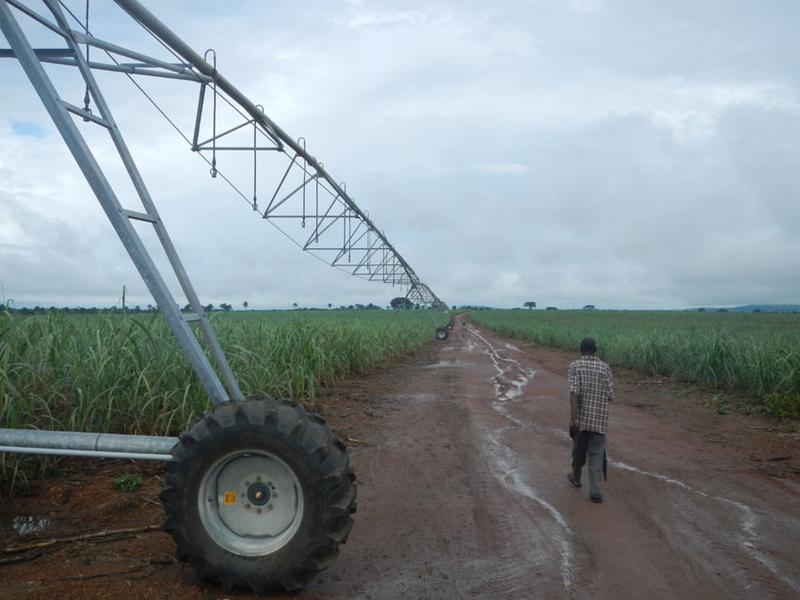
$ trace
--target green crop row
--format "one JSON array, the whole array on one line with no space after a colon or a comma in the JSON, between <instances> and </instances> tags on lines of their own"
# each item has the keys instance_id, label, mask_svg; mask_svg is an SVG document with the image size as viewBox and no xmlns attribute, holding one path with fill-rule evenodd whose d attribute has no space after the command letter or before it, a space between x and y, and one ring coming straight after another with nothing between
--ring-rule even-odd
<instances>
[{"instance_id":1,"label":"green crop row","mask_svg":"<svg viewBox=\"0 0 800 600\"><path fill-rule=\"evenodd\" d=\"M474 312L471 317L479 323L503 335L530 340L546 346L577 350L582 337L591 336L596 339L600 356L611 364L630 367L646 373L666 375L681 381L698 383L717 389L746 391L760 398L770 394L796 396L800 391L800 314L754 314L648 311L548 311L496 310Z\"/></svg>"},{"instance_id":2,"label":"green crop row","mask_svg":"<svg viewBox=\"0 0 800 600\"><path fill-rule=\"evenodd\" d=\"M211 404L160 314L126 315L71 315L49 314L24 317L0 312L0 427L166 435L178 435ZM432 338L436 326L443 324L446 318L432 311L369 311L259 312L213 313L211 321L245 395L264 393L301 400L313 399L318 390L336 378L359 373L382 360L417 349ZM19 475L19 458L0 454L0 476Z\"/></svg>"}]
</instances>

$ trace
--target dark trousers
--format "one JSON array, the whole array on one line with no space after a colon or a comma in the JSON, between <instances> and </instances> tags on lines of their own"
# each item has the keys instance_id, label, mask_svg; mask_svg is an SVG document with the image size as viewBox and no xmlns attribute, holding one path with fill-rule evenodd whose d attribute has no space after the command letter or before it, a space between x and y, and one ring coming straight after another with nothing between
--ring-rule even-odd
<instances>
[{"instance_id":1,"label":"dark trousers","mask_svg":"<svg viewBox=\"0 0 800 600\"><path fill-rule=\"evenodd\" d=\"M579 431L573 437L573 459L572 463L573 473L573 478L576 482L580 482L582 469L588 455L588 466L590 490L591 495L601 495L601 481L604 469L605 453L605 434L588 431Z\"/></svg>"}]
</instances>

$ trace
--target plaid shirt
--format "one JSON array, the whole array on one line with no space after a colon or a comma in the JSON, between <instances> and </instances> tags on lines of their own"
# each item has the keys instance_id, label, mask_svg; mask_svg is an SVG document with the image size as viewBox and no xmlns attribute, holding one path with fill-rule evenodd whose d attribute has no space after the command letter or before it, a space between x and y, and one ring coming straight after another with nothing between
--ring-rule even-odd
<instances>
[{"instance_id":1,"label":"plaid shirt","mask_svg":"<svg viewBox=\"0 0 800 600\"><path fill-rule=\"evenodd\" d=\"M585 355L570 364L568 373L569 391L576 394L578 398L577 407L577 423L578 429L606 434L608 420L608 402L613 400L613 379L610 367L594 355Z\"/></svg>"}]
</instances>

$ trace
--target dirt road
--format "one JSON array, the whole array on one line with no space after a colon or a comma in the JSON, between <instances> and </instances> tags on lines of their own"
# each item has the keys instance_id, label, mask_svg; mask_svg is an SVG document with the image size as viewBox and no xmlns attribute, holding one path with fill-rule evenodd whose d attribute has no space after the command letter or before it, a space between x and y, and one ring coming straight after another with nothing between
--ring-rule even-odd
<instances>
[{"instance_id":1,"label":"dirt road","mask_svg":"<svg viewBox=\"0 0 800 600\"><path fill-rule=\"evenodd\" d=\"M359 484L359 506L355 527L338 560L299 595L296 599L405 598L788 598L800 595L800 484L796 475L772 477L753 464L753 457L797 464L799 444L796 436L780 440L746 423L715 428L720 416L668 406L669 393L620 380L608 436L609 476L602 505L590 503L586 489L575 489L566 481L570 444L565 427L567 416L566 355L513 343L474 327L467 338L453 337L329 395L320 407L337 429L349 439ZM0 567L6 597L98 597L203 598L232 597L217 588L191 583L186 569L171 561L172 542L161 532L146 532L135 538L103 545L87 544ZM84 495L58 496L61 483L43 483L25 508L28 512L50 510L54 521L74 529L78 518L95 530L112 522L122 527L158 523L157 472L150 469L145 490L124 500L130 505L122 512L105 501L102 513L86 507ZM23 508L18 501L2 506L3 523ZM80 489L99 485L93 475ZM112 565L102 557L119 556Z\"/></svg>"},{"instance_id":2,"label":"dirt road","mask_svg":"<svg viewBox=\"0 0 800 600\"><path fill-rule=\"evenodd\" d=\"M402 384L378 401L385 415L372 438L376 444L360 471L361 486L358 525L337 566L310 588L322 597L425 598L481 597L526 598L538 597L629 598L796 597L800 592L800 558L795 548L800 535L799 487L796 481L772 478L749 469L729 452L701 439L670 419L624 404L626 389L617 391L621 401L613 407L608 442L610 471L603 505L590 504L585 490L573 489L566 480L570 442L566 432L568 397L564 372L549 372L531 349L525 350L484 331L474 330L466 341L457 336L442 345L434 362L410 369Z\"/></svg>"}]
</instances>

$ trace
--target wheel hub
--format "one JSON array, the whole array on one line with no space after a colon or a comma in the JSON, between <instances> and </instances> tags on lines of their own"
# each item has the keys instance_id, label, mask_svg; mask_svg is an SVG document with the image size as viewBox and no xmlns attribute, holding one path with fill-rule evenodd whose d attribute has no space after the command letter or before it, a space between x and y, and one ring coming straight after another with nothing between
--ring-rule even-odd
<instances>
[{"instance_id":1,"label":"wheel hub","mask_svg":"<svg viewBox=\"0 0 800 600\"><path fill-rule=\"evenodd\" d=\"M211 536L222 546L232 552L243 555L263 555L273 552L289 542L299 526L303 511L303 499L300 484L291 468L281 459L269 453L260 451L240 451L229 455L218 461L205 475L201 484L198 499L201 518Z\"/></svg>"},{"instance_id":2,"label":"wheel hub","mask_svg":"<svg viewBox=\"0 0 800 600\"><path fill-rule=\"evenodd\" d=\"M259 481L260 482L251 483L247 489L247 498L250 504L259 507L263 506L268 503L272 495L269 487L265 484Z\"/></svg>"}]
</instances>

